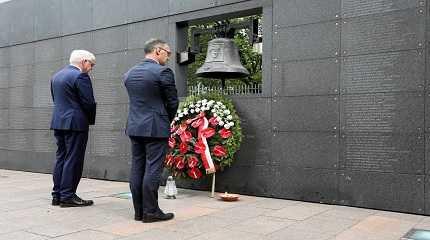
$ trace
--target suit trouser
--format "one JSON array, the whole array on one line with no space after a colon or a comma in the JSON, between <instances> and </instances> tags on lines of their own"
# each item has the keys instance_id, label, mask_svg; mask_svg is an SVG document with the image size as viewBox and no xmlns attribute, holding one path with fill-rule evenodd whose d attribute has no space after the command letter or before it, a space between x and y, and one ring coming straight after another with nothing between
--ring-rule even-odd
<instances>
[{"instance_id":1,"label":"suit trouser","mask_svg":"<svg viewBox=\"0 0 430 240\"><path fill-rule=\"evenodd\" d=\"M155 138L130 136L132 155L132 162L130 178L130 188L132 195L135 212L136 215L140 215L148 213L155 213L161 211L158 204L158 191L164 160L167 150L167 138Z\"/></svg>"},{"instance_id":2,"label":"suit trouser","mask_svg":"<svg viewBox=\"0 0 430 240\"><path fill-rule=\"evenodd\" d=\"M53 180L54 184L52 196L63 200L72 198L75 194L82 175L84 162L85 153L88 137L88 131L57 130L54 130L54 134L56 139L57 148L56 157L56 163L53 172Z\"/></svg>"}]
</instances>

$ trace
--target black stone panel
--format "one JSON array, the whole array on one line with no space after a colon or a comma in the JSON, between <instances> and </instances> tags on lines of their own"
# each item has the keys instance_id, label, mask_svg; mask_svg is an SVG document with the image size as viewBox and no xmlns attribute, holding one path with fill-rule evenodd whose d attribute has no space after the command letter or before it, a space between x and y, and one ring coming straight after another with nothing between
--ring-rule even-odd
<instances>
[{"instance_id":1,"label":"black stone panel","mask_svg":"<svg viewBox=\"0 0 430 240\"><path fill-rule=\"evenodd\" d=\"M62 59L57 61L45 62L35 64L34 69L34 87L39 81L41 86L43 82L44 87L50 87L50 81L54 74L64 67Z\"/></svg>"},{"instance_id":2,"label":"black stone panel","mask_svg":"<svg viewBox=\"0 0 430 240\"><path fill-rule=\"evenodd\" d=\"M128 103L129 101L126 89L125 88L122 83L122 79L118 78L113 79L97 80L93 83L94 94L96 101L100 104L121 104Z\"/></svg>"},{"instance_id":3,"label":"black stone panel","mask_svg":"<svg viewBox=\"0 0 430 240\"><path fill-rule=\"evenodd\" d=\"M0 129L5 130L3 129L8 129L9 110L7 109L0 109ZM0 143L0 148L2 148L1 144ZM7 139L6 137L5 140ZM1 135L0 137L1 139Z\"/></svg>"},{"instance_id":4,"label":"black stone panel","mask_svg":"<svg viewBox=\"0 0 430 240\"><path fill-rule=\"evenodd\" d=\"M128 159L129 154L131 150L128 137L125 135L124 131L120 130L110 131L101 131L97 130L95 131L91 131L89 135L89 141L90 147L89 151L91 155L98 156L106 157L113 156L118 156L118 160L120 160L119 155L122 158Z\"/></svg>"},{"instance_id":5,"label":"black stone panel","mask_svg":"<svg viewBox=\"0 0 430 240\"><path fill-rule=\"evenodd\" d=\"M130 24L128 26L128 49L143 48L145 42L151 38L158 38L163 40L168 41L168 18L161 18L152 20ZM173 42L168 44L173 45Z\"/></svg>"},{"instance_id":6,"label":"black stone panel","mask_svg":"<svg viewBox=\"0 0 430 240\"><path fill-rule=\"evenodd\" d=\"M94 54L112 52L125 50L127 47L127 32L128 26L118 26L120 27L115 27L98 30L93 32L94 48Z\"/></svg>"},{"instance_id":7,"label":"black stone panel","mask_svg":"<svg viewBox=\"0 0 430 240\"><path fill-rule=\"evenodd\" d=\"M9 45L10 31L10 15L11 11L10 6L10 2L4 2L6 3L2 3L2 5L0 8L0 47L6 46ZM0 62L1 64L1 59Z\"/></svg>"},{"instance_id":8,"label":"black stone panel","mask_svg":"<svg viewBox=\"0 0 430 240\"><path fill-rule=\"evenodd\" d=\"M88 51L93 52L94 49L93 44L93 37L92 32L86 32L88 33L83 33L74 35L66 36L62 38L63 54L63 58L67 60L67 64L69 59L69 58L72 51L76 49L81 49L83 48Z\"/></svg>"},{"instance_id":9,"label":"black stone panel","mask_svg":"<svg viewBox=\"0 0 430 240\"><path fill-rule=\"evenodd\" d=\"M339 176L339 192L340 204L352 206L390 210L420 214L424 214L424 176L420 175L396 174L353 171L346 171Z\"/></svg>"},{"instance_id":10,"label":"black stone panel","mask_svg":"<svg viewBox=\"0 0 430 240\"><path fill-rule=\"evenodd\" d=\"M9 89L5 88L0 88L0 109L4 109L9 107Z\"/></svg>"},{"instance_id":11,"label":"black stone panel","mask_svg":"<svg viewBox=\"0 0 430 240\"><path fill-rule=\"evenodd\" d=\"M155 18L168 15L169 5L168 0L161 0L157 1L149 0L127 0L128 8L128 22L133 22L142 20ZM159 30L162 31L163 27Z\"/></svg>"},{"instance_id":12,"label":"black stone panel","mask_svg":"<svg viewBox=\"0 0 430 240\"><path fill-rule=\"evenodd\" d=\"M0 67L0 88L7 88L9 86L10 76L10 68L8 67Z\"/></svg>"},{"instance_id":13,"label":"black stone panel","mask_svg":"<svg viewBox=\"0 0 430 240\"><path fill-rule=\"evenodd\" d=\"M272 122L274 130L283 131L333 131L339 129L339 101L337 96L304 96L302 97L290 97L274 98L272 105Z\"/></svg>"},{"instance_id":14,"label":"black stone panel","mask_svg":"<svg viewBox=\"0 0 430 240\"><path fill-rule=\"evenodd\" d=\"M33 107L49 107L53 106L53 103L50 90L50 86L49 79L48 79L44 81L36 81L33 86L33 93L32 91L33 97Z\"/></svg>"},{"instance_id":15,"label":"black stone panel","mask_svg":"<svg viewBox=\"0 0 430 240\"><path fill-rule=\"evenodd\" d=\"M426 132L425 135L425 167L426 167L425 171L427 175L430 175L430 133L428 132ZM430 212L430 209L429 210Z\"/></svg>"},{"instance_id":16,"label":"black stone panel","mask_svg":"<svg viewBox=\"0 0 430 240\"><path fill-rule=\"evenodd\" d=\"M15 87L7 89L8 93L9 101L8 100L10 109L11 108L26 107L32 107L33 105L33 88L31 87L26 86L24 87Z\"/></svg>"},{"instance_id":17,"label":"black stone panel","mask_svg":"<svg viewBox=\"0 0 430 240\"><path fill-rule=\"evenodd\" d=\"M392 133L364 132L348 133L342 134L341 141L341 167L350 170L356 170L370 172L384 172L399 173L424 174L424 155L425 151L424 136L420 133L401 133L403 134Z\"/></svg>"},{"instance_id":18,"label":"black stone panel","mask_svg":"<svg viewBox=\"0 0 430 240\"><path fill-rule=\"evenodd\" d=\"M273 154L272 159L273 164L281 166L281 168L290 167L308 168L329 169L338 169L339 138L339 134L335 132L276 132L272 138L272 150Z\"/></svg>"},{"instance_id":19,"label":"black stone panel","mask_svg":"<svg viewBox=\"0 0 430 240\"><path fill-rule=\"evenodd\" d=\"M124 73L128 70L126 60L127 56L127 52L123 51L124 52L119 52L103 54L96 55L96 59L97 63L95 67L92 72L92 76L93 76L95 80L101 80L101 82L109 81L107 79L115 79L116 82L118 82L118 87L122 82Z\"/></svg>"},{"instance_id":20,"label":"black stone panel","mask_svg":"<svg viewBox=\"0 0 430 240\"><path fill-rule=\"evenodd\" d=\"M424 132L424 95L420 92L404 92L402 93L387 93L365 94L343 95L341 98L341 118L342 130L357 132Z\"/></svg>"},{"instance_id":21,"label":"black stone panel","mask_svg":"<svg viewBox=\"0 0 430 240\"><path fill-rule=\"evenodd\" d=\"M30 44L25 44L13 46L10 49L10 64L11 66L15 66L33 64L35 56L34 45L33 43L28 43Z\"/></svg>"},{"instance_id":22,"label":"black stone panel","mask_svg":"<svg viewBox=\"0 0 430 240\"><path fill-rule=\"evenodd\" d=\"M250 194L260 196L269 196L273 194L274 184L275 171L272 166L265 166L261 165L251 166L240 166L233 164L232 167L226 169L222 172L216 174L216 183L215 188L217 192L233 192L243 194ZM212 175L209 175L207 179L208 184L205 186L210 190Z\"/></svg>"},{"instance_id":23,"label":"black stone panel","mask_svg":"<svg viewBox=\"0 0 430 240\"><path fill-rule=\"evenodd\" d=\"M430 201L427 200L430 199L430 178L429 176L425 176L425 213L426 215L430 215Z\"/></svg>"},{"instance_id":24,"label":"black stone panel","mask_svg":"<svg viewBox=\"0 0 430 240\"><path fill-rule=\"evenodd\" d=\"M50 39L36 42L34 46L35 50L35 61L36 63L47 62L60 61L63 57L63 50L61 38L53 38L55 39Z\"/></svg>"},{"instance_id":25,"label":"black stone panel","mask_svg":"<svg viewBox=\"0 0 430 240\"><path fill-rule=\"evenodd\" d=\"M417 9L407 9L409 10L397 11L390 13L365 16L354 18L344 20L342 27L342 55L352 55L372 53L420 48L424 46L425 36L425 18L424 14L418 12Z\"/></svg>"},{"instance_id":26,"label":"black stone panel","mask_svg":"<svg viewBox=\"0 0 430 240\"><path fill-rule=\"evenodd\" d=\"M126 70L125 72L129 70L129 69L137 64L141 63L144 58L145 54L143 49L134 49L130 50L127 50L126 55Z\"/></svg>"},{"instance_id":27,"label":"black stone panel","mask_svg":"<svg viewBox=\"0 0 430 240\"><path fill-rule=\"evenodd\" d=\"M127 22L127 6L128 1L108 0L93 0L94 7L93 10L93 24L95 29L107 27L124 24ZM112 12L114 9L114 15Z\"/></svg>"},{"instance_id":28,"label":"black stone panel","mask_svg":"<svg viewBox=\"0 0 430 240\"><path fill-rule=\"evenodd\" d=\"M336 171L327 169L313 169L307 168L285 167L276 167L275 173L271 178L274 185L270 192L276 197L306 201L325 203L335 203L336 199L338 199L338 181Z\"/></svg>"},{"instance_id":29,"label":"black stone panel","mask_svg":"<svg viewBox=\"0 0 430 240\"><path fill-rule=\"evenodd\" d=\"M172 0L168 0L169 4L168 8L169 10L169 14L175 14L187 12L197 10L203 9L210 8L217 6L217 0L190 0L180 1Z\"/></svg>"},{"instance_id":30,"label":"black stone panel","mask_svg":"<svg viewBox=\"0 0 430 240\"><path fill-rule=\"evenodd\" d=\"M292 26L310 23L333 20L340 18L341 0L327 0L323 1L319 0L304 0L296 1L274 0L273 2L274 18L274 24L278 26Z\"/></svg>"},{"instance_id":31,"label":"black stone panel","mask_svg":"<svg viewBox=\"0 0 430 240\"><path fill-rule=\"evenodd\" d=\"M340 43L340 30L339 23L335 21L327 22L305 25L293 27L282 28L275 30L273 37L273 52L274 62L286 60L298 60L313 59L333 57L339 55Z\"/></svg>"},{"instance_id":32,"label":"black stone panel","mask_svg":"<svg viewBox=\"0 0 430 240\"><path fill-rule=\"evenodd\" d=\"M425 0L342 0L342 17L345 18L355 17L365 15L378 14L411 8L421 7L425 5Z\"/></svg>"},{"instance_id":33,"label":"black stone panel","mask_svg":"<svg viewBox=\"0 0 430 240\"><path fill-rule=\"evenodd\" d=\"M10 53L10 47L6 47L4 48L0 48L0 67L6 67L10 66L11 62Z\"/></svg>"},{"instance_id":34,"label":"black stone panel","mask_svg":"<svg viewBox=\"0 0 430 240\"><path fill-rule=\"evenodd\" d=\"M93 10L92 12L93 4L93 0L76 0L72 1L68 0L62 0L61 2L62 10L61 14L62 18L61 29L63 34L68 34L84 32L93 29Z\"/></svg>"},{"instance_id":35,"label":"black stone panel","mask_svg":"<svg viewBox=\"0 0 430 240\"><path fill-rule=\"evenodd\" d=\"M131 163L127 162L128 158L131 159L131 157L127 157L127 160L125 157L111 156L94 156L88 155L85 161L85 167L83 175L86 177L100 179L112 180L121 181L129 181L129 174L131 166Z\"/></svg>"},{"instance_id":36,"label":"black stone panel","mask_svg":"<svg viewBox=\"0 0 430 240\"><path fill-rule=\"evenodd\" d=\"M336 58L325 59L302 61L297 61L276 63L273 65L272 78L272 89L274 96L289 96L312 95L318 95L337 94L339 90L339 81L340 61Z\"/></svg>"},{"instance_id":37,"label":"black stone panel","mask_svg":"<svg viewBox=\"0 0 430 240\"><path fill-rule=\"evenodd\" d=\"M13 21L9 20L10 24L10 40L9 38L11 44L23 43L32 41L35 39L34 28L34 12L35 0L16 0L10 2L10 12L11 10L10 16ZM20 14L14 17L13 14Z\"/></svg>"},{"instance_id":38,"label":"black stone panel","mask_svg":"<svg viewBox=\"0 0 430 240\"><path fill-rule=\"evenodd\" d=\"M97 104L97 111L96 122L94 128L98 130L119 130L124 129L126 124L128 112L128 105L122 104L107 105L105 104Z\"/></svg>"},{"instance_id":39,"label":"black stone panel","mask_svg":"<svg viewBox=\"0 0 430 240\"><path fill-rule=\"evenodd\" d=\"M425 97L425 120L426 118L425 125L425 131L429 133L430 133L430 107L429 109L430 103L430 91L428 91L427 90ZM429 85L430 83L430 79L426 81L428 82ZM430 90L430 88L428 89L429 90Z\"/></svg>"},{"instance_id":40,"label":"black stone panel","mask_svg":"<svg viewBox=\"0 0 430 240\"><path fill-rule=\"evenodd\" d=\"M34 27L35 31L35 36L36 40L43 39L60 36L61 32L62 14L61 1L57 0L36 0L35 3L35 23ZM72 16L66 17L69 21L73 21L74 18Z\"/></svg>"},{"instance_id":41,"label":"black stone panel","mask_svg":"<svg viewBox=\"0 0 430 240\"><path fill-rule=\"evenodd\" d=\"M9 87L26 86L31 86L34 80L34 65L21 65L19 66L12 66L10 69L10 76Z\"/></svg>"},{"instance_id":42,"label":"black stone panel","mask_svg":"<svg viewBox=\"0 0 430 240\"><path fill-rule=\"evenodd\" d=\"M425 73L425 57L421 50L412 50L410 51L390 52L377 54L363 55L344 57L342 62L341 73L341 83L342 93L359 93L382 92L405 91L422 91L424 87Z\"/></svg>"}]
</instances>

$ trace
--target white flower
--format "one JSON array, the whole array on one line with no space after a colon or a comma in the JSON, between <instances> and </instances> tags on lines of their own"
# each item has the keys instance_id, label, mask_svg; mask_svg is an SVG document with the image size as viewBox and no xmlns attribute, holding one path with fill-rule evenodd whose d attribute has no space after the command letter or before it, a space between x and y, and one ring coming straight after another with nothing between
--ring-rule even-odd
<instances>
[{"instance_id":1,"label":"white flower","mask_svg":"<svg viewBox=\"0 0 430 240\"><path fill-rule=\"evenodd\" d=\"M217 113L213 113L213 116L216 117L217 117Z\"/></svg>"},{"instance_id":2,"label":"white flower","mask_svg":"<svg viewBox=\"0 0 430 240\"><path fill-rule=\"evenodd\" d=\"M222 105L222 102L218 101L215 103L218 105Z\"/></svg>"},{"instance_id":3,"label":"white flower","mask_svg":"<svg viewBox=\"0 0 430 240\"><path fill-rule=\"evenodd\" d=\"M183 114L184 115L188 115L188 111L184 111Z\"/></svg>"},{"instance_id":4,"label":"white flower","mask_svg":"<svg viewBox=\"0 0 430 240\"><path fill-rule=\"evenodd\" d=\"M199 100L198 99L197 104L199 104L203 101Z\"/></svg>"},{"instance_id":5,"label":"white flower","mask_svg":"<svg viewBox=\"0 0 430 240\"><path fill-rule=\"evenodd\" d=\"M190 113L194 113L194 109L192 109L191 108Z\"/></svg>"},{"instance_id":6,"label":"white flower","mask_svg":"<svg viewBox=\"0 0 430 240\"><path fill-rule=\"evenodd\" d=\"M226 124L224 127L224 128L229 129L230 127L230 125Z\"/></svg>"},{"instance_id":7,"label":"white flower","mask_svg":"<svg viewBox=\"0 0 430 240\"><path fill-rule=\"evenodd\" d=\"M228 115L227 118L228 120L232 120L233 116L232 118L232 115Z\"/></svg>"},{"instance_id":8,"label":"white flower","mask_svg":"<svg viewBox=\"0 0 430 240\"><path fill-rule=\"evenodd\" d=\"M198 108L202 105L199 103L198 103L194 106L197 108Z\"/></svg>"},{"instance_id":9,"label":"white flower","mask_svg":"<svg viewBox=\"0 0 430 240\"><path fill-rule=\"evenodd\" d=\"M221 117L218 116L217 119L218 123L219 122L222 120Z\"/></svg>"},{"instance_id":10,"label":"white flower","mask_svg":"<svg viewBox=\"0 0 430 240\"><path fill-rule=\"evenodd\" d=\"M192 108L194 108L194 104L192 102L189 107Z\"/></svg>"},{"instance_id":11,"label":"white flower","mask_svg":"<svg viewBox=\"0 0 430 240\"><path fill-rule=\"evenodd\" d=\"M196 114L198 112L200 112L200 108L198 107L196 107L195 110Z\"/></svg>"},{"instance_id":12,"label":"white flower","mask_svg":"<svg viewBox=\"0 0 430 240\"><path fill-rule=\"evenodd\" d=\"M180 118L184 117L183 116L183 113L179 113L178 116Z\"/></svg>"},{"instance_id":13,"label":"white flower","mask_svg":"<svg viewBox=\"0 0 430 240\"><path fill-rule=\"evenodd\" d=\"M184 108L183 111L183 112L187 112L188 110L188 108Z\"/></svg>"},{"instance_id":14,"label":"white flower","mask_svg":"<svg viewBox=\"0 0 430 240\"><path fill-rule=\"evenodd\" d=\"M214 113L217 111L214 109L212 109L211 112Z\"/></svg>"},{"instance_id":15,"label":"white flower","mask_svg":"<svg viewBox=\"0 0 430 240\"><path fill-rule=\"evenodd\" d=\"M222 109L226 109L226 106L224 105L221 106Z\"/></svg>"},{"instance_id":16,"label":"white flower","mask_svg":"<svg viewBox=\"0 0 430 240\"><path fill-rule=\"evenodd\" d=\"M179 119L179 117L175 117L174 120L174 121L178 121Z\"/></svg>"},{"instance_id":17,"label":"white flower","mask_svg":"<svg viewBox=\"0 0 430 240\"><path fill-rule=\"evenodd\" d=\"M230 126L234 126L234 122L230 122L229 126L230 124Z\"/></svg>"},{"instance_id":18,"label":"white flower","mask_svg":"<svg viewBox=\"0 0 430 240\"><path fill-rule=\"evenodd\" d=\"M221 120L219 123L220 126L223 126L224 124L223 120L222 122Z\"/></svg>"},{"instance_id":19,"label":"white flower","mask_svg":"<svg viewBox=\"0 0 430 240\"><path fill-rule=\"evenodd\" d=\"M209 102L206 100L208 99L204 99L200 102L205 103Z\"/></svg>"},{"instance_id":20,"label":"white flower","mask_svg":"<svg viewBox=\"0 0 430 240\"><path fill-rule=\"evenodd\" d=\"M178 114L182 112L181 111L179 108L177 111Z\"/></svg>"},{"instance_id":21,"label":"white flower","mask_svg":"<svg viewBox=\"0 0 430 240\"><path fill-rule=\"evenodd\" d=\"M228 110L224 110L224 112L226 115L230 114L230 111Z\"/></svg>"}]
</instances>

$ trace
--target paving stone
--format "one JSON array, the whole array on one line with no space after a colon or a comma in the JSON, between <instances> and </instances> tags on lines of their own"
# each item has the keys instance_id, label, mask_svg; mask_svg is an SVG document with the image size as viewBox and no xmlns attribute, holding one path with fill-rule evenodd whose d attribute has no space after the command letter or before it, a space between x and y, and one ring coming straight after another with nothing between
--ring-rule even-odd
<instances>
[{"instance_id":1,"label":"paving stone","mask_svg":"<svg viewBox=\"0 0 430 240\"><path fill-rule=\"evenodd\" d=\"M0 236L0 240L45 240L49 238L47 237L38 235L30 233L23 231L16 231L18 232L14 232L6 234L1 234Z\"/></svg>"}]
</instances>

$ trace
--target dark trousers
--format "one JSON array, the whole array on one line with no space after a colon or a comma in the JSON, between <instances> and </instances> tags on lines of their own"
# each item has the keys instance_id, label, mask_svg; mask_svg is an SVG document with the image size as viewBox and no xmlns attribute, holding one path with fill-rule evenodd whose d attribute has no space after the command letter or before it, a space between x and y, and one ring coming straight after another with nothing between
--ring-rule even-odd
<instances>
[{"instance_id":1,"label":"dark trousers","mask_svg":"<svg viewBox=\"0 0 430 240\"><path fill-rule=\"evenodd\" d=\"M54 184L52 196L63 200L72 198L75 194L78 185L82 176L85 153L88 137L88 131L55 130L54 133L56 140L57 147L56 158L56 163L53 172L53 180Z\"/></svg>"},{"instance_id":2,"label":"dark trousers","mask_svg":"<svg viewBox=\"0 0 430 240\"><path fill-rule=\"evenodd\" d=\"M142 216L142 214L151 213L155 213L160 211L158 203L158 191L163 164L167 149L167 138L160 138L138 137L130 136L132 155L132 162L130 178L130 188L132 195L135 214Z\"/></svg>"}]
</instances>

